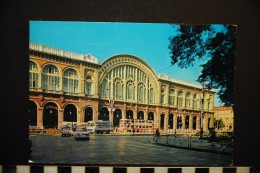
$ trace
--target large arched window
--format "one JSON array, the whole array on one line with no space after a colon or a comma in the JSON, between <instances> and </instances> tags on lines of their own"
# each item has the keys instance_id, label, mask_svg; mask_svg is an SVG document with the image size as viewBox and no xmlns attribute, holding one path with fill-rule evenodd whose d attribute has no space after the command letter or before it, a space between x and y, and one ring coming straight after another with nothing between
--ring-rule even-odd
<instances>
[{"instance_id":1,"label":"large arched window","mask_svg":"<svg viewBox=\"0 0 260 173\"><path fill-rule=\"evenodd\" d=\"M64 92L73 93L78 93L78 74L76 70L72 69L68 69L64 71L63 80L63 90Z\"/></svg>"},{"instance_id":2,"label":"large arched window","mask_svg":"<svg viewBox=\"0 0 260 173\"><path fill-rule=\"evenodd\" d=\"M110 95L109 94L108 91L109 93L108 83L106 79L105 78L102 82L101 87L101 97L106 98Z\"/></svg>"},{"instance_id":3,"label":"large arched window","mask_svg":"<svg viewBox=\"0 0 260 173\"><path fill-rule=\"evenodd\" d=\"M169 92L169 103L170 105L174 105L175 96L173 95L175 94L173 89L170 89Z\"/></svg>"},{"instance_id":4,"label":"large arched window","mask_svg":"<svg viewBox=\"0 0 260 173\"><path fill-rule=\"evenodd\" d=\"M53 65L47 65L43 68L42 81L43 81L42 84L43 89L56 91L60 91L60 80L59 71L57 67Z\"/></svg>"},{"instance_id":5,"label":"large arched window","mask_svg":"<svg viewBox=\"0 0 260 173\"><path fill-rule=\"evenodd\" d=\"M144 102L146 97L145 92L145 85L143 83L139 83L138 86L137 92L138 102L144 103L142 102Z\"/></svg>"},{"instance_id":6,"label":"large arched window","mask_svg":"<svg viewBox=\"0 0 260 173\"><path fill-rule=\"evenodd\" d=\"M191 98L190 100L191 95L190 97L191 94L188 92L186 95L185 100L185 104L186 108L190 108L191 106Z\"/></svg>"},{"instance_id":7,"label":"large arched window","mask_svg":"<svg viewBox=\"0 0 260 173\"><path fill-rule=\"evenodd\" d=\"M123 84L122 80L120 78L116 78L114 81L114 98L118 99L122 99Z\"/></svg>"},{"instance_id":8,"label":"large arched window","mask_svg":"<svg viewBox=\"0 0 260 173\"><path fill-rule=\"evenodd\" d=\"M32 88L38 88L38 83L39 73L38 68L36 64L37 63L35 63L31 61L29 63L29 87Z\"/></svg>"},{"instance_id":9,"label":"large arched window","mask_svg":"<svg viewBox=\"0 0 260 173\"><path fill-rule=\"evenodd\" d=\"M128 81L127 80L126 87L126 95L127 99L132 100L134 99L134 84L132 80Z\"/></svg>"},{"instance_id":10,"label":"large arched window","mask_svg":"<svg viewBox=\"0 0 260 173\"><path fill-rule=\"evenodd\" d=\"M180 91L178 93L177 103L178 107L182 107L183 103L183 93L184 92Z\"/></svg>"}]
</instances>

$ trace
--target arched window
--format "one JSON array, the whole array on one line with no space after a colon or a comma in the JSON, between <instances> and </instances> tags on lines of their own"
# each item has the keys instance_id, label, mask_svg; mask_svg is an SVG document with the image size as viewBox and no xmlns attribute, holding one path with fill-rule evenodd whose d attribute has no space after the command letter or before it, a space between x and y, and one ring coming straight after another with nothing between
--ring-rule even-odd
<instances>
[{"instance_id":1,"label":"arched window","mask_svg":"<svg viewBox=\"0 0 260 173\"><path fill-rule=\"evenodd\" d=\"M190 93L187 93L185 99L185 104L186 108L190 108L191 106Z\"/></svg>"},{"instance_id":2,"label":"arched window","mask_svg":"<svg viewBox=\"0 0 260 173\"><path fill-rule=\"evenodd\" d=\"M38 68L36 64L37 63L35 63L31 61L29 63L29 87L32 88L38 88L38 79L39 77L38 78L39 74Z\"/></svg>"},{"instance_id":3,"label":"arched window","mask_svg":"<svg viewBox=\"0 0 260 173\"><path fill-rule=\"evenodd\" d=\"M114 98L118 99L122 99L122 95L123 87L122 80L118 78L117 77L114 81Z\"/></svg>"},{"instance_id":4,"label":"arched window","mask_svg":"<svg viewBox=\"0 0 260 173\"><path fill-rule=\"evenodd\" d=\"M105 78L102 82L101 87L101 96L105 98L107 98L109 96L108 93L109 92L108 83L106 79Z\"/></svg>"},{"instance_id":5,"label":"arched window","mask_svg":"<svg viewBox=\"0 0 260 173\"><path fill-rule=\"evenodd\" d=\"M93 88L92 90L93 84L92 77L89 75L86 76L85 85L85 94L87 95L91 95L94 93L92 92Z\"/></svg>"},{"instance_id":6,"label":"arched window","mask_svg":"<svg viewBox=\"0 0 260 173\"><path fill-rule=\"evenodd\" d=\"M132 80L131 81L127 81L126 86L126 95L127 99L131 100L134 99L134 84Z\"/></svg>"},{"instance_id":7,"label":"arched window","mask_svg":"<svg viewBox=\"0 0 260 173\"><path fill-rule=\"evenodd\" d=\"M78 93L78 75L76 70L72 69L68 69L64 71L63 80L63 90L64 92L73 93Z\"/></svg>"},{"instance_id":8,"label":"arched window","mask_svg":"<svg viewBox=\"0 0 260 173\"><path fill-rule=\"evenodd\" d=\"M175 92L174 94L174 89L170 89L169 92L169 103L170 105L174 105L175 95L174 97Z\"/></svg>"},{"instance_id":9,"label":"arched window","mask_svg":"<svg viewBox=\"0 0 260 173\"><path fill-rule=\"evenodd\" d=\"M43 89L47 90L60 91L60 80L59 71L57 67L53 65L47 65L43 68L42 81L43 81L42 84Z\"/></svg>"},{"instance_id":10,"label":"arched window","mask_svg":"<svg viewBox=\"0 0 260 173\"><path fill-rule=\"evenodd\" d=\"M178 107L182 107L183 103L183 93L184 92L180 91L178 93L177 103Z\"/></svg>"},{"instance_id":11,"label":"arched window","mask_svg":"<svg viewBox=\"0 0 260 173\"><path fill-rule=\"evenodd\" d=\"M138 86L137 94L138 100L139 102L143 103L145 98L146 98L145 91L145 87L143 83L139 83Z\"/></svg>"}]
</instances>

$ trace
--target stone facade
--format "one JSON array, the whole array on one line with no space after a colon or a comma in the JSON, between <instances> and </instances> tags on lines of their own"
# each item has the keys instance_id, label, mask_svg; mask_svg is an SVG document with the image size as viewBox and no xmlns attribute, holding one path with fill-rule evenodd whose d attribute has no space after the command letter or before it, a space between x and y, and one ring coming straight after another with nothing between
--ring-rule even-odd
<instances>
[{"instance_id":1,"label":"stone facade","mask_svg":"<svg viewBox=\"0 0 260 173\"><path fill-rule=\"evenodd\" d=\"M214 119L217 120L222 120L224 127L220 128L221 129L224 131L233 131L234 129L234 115L233 108L231 107L217 106L219 107L214 107Z\"/></svg>"},{"instance_id":2,"label":"stone facade","mask_svg":"<svg viewBox=\"0 0 260 173\"><path fill-rule=\"evenodd\" d=\"M111 57L100 63L91 54L85 55L77 54L37 44L30 43L29 62L30 71L29 104L30 127L42 129L45 128L61 128L61 121L71 121L81 123L91 120L111 120L116 127L120 118L143 119L150 119L154 120L155 128L159 128L162 130L172 130L177 129L183 132L197 132L200 128L201 113L203 113L203 129L207 131L208 127L213 127L213 121L214 91L202 89L202 86L174 79L164 74L156 74L150 66L143 59L130 55L122 54Z\"/></svg>"}]
</instances>

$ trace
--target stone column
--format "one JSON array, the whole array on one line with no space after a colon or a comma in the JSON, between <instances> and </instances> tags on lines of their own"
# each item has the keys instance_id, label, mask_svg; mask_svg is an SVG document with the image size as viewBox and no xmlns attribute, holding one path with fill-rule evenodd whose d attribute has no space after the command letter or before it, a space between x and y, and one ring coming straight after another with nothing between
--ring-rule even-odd
<instances>
[{"instance_id":1,"label":"stone column","mask_svg":"<svg viewBox=\"0 0 260 173\"><path fill-rule=\"evenodd\" d=\"M43 108L38 108L37 111L37 125L38 129L43 129L44 128L43 125Z\"/></svg>"},{"instance_id":2,"label":"stone column","mask_svg":"<svg viewBox=\"0 0 260 173\"><path fill-rule=\"evenodd\" d=\"M189 130L192 131L194 129L192 128L193 122L193 115L190 115L189 122Z\"/></svg>"},{"instance_id":3,"label":"stone column","mask_svg":"<svg viewBox=\"0 0 260 173\"><path fill-rule=\"evenodd\" d=\"M200 130L200 116L197 116L196 123L196 130Z\"/></svg>"},{"instance_id":4,"label":"stone column","mask_svg":"<svg viewBox=\"0 0 260 173\"><path fill-rule=\"evenodd\" d=\"M185 128L185 123L186 115L184 114L182 114L182 128L180 129L184 130Z\"/></svg>"},{"instance_id":5,"label":"stone column","mask_svg":"<svg viewBox=\"0 0 260 173\"><path fill-rule=\"evenodd\" d=\"M173 119L173 129L177 129L177 114L174 114Z\"/></svg>"},{"instance_id":6,"label":"stone column","mask_svg":"<svg viewBox=\"0 0 260 173\"><path fill-rule=\"evenodd\" d=\"M144 111L144 120L148 120L148 112L146 111Z\"/></svg>"},{"instance_id":7,"label":"stone column","mask_svg":"<svg viewBox=\"0 0 260 173\"><path fill-rule=\"evenodd\" d=\"M168 128L168 116L165 112L164 117L164 130L165 132Z\"/></svg>"},{"instance_id":8,"label":"stone column","mask_svg":"<svg viewBox=\"0 0 260 173\"><path fill-rule=\"evenodd\" d=\"M77 123L80 123L78 124L84 123L84 114L82 110L78 110L77 113Z\"/></svg>"},{"instance_id":9,"label":"stone column","mask_svg":"<svg viewBox=\"0 0 260 173\"><path fill-rule=\"evenodd\" d=\"M64 119L64 109L59 109L58 112L58 129L60 129L62 125L62 123Z\"/></svg>"}]
</instances>

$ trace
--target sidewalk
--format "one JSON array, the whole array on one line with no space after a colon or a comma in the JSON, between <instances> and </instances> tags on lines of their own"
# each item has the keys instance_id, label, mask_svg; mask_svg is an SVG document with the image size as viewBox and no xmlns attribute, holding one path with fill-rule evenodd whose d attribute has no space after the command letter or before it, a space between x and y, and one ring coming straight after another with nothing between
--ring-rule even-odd
<instances>
[{"instance_id":1,"label":"sidewalk","mask_svg":"<svg viewBox=\"0 0 260 173\"><path fill-rule=\"evenodd\" d=\"M165 136L160 136L159 138L155 138L152 142L158 145L183 149L191 150L196 151L213 153L220 154L232 155L233 151L233 147L227 146L227 143L215 142L214 145L215 143L214 147L211 142L208 142L208 140L202 140L197 137L179 137L175 138L174 136L168 136L168 138Z\"/></svg>"}]
</instances>

